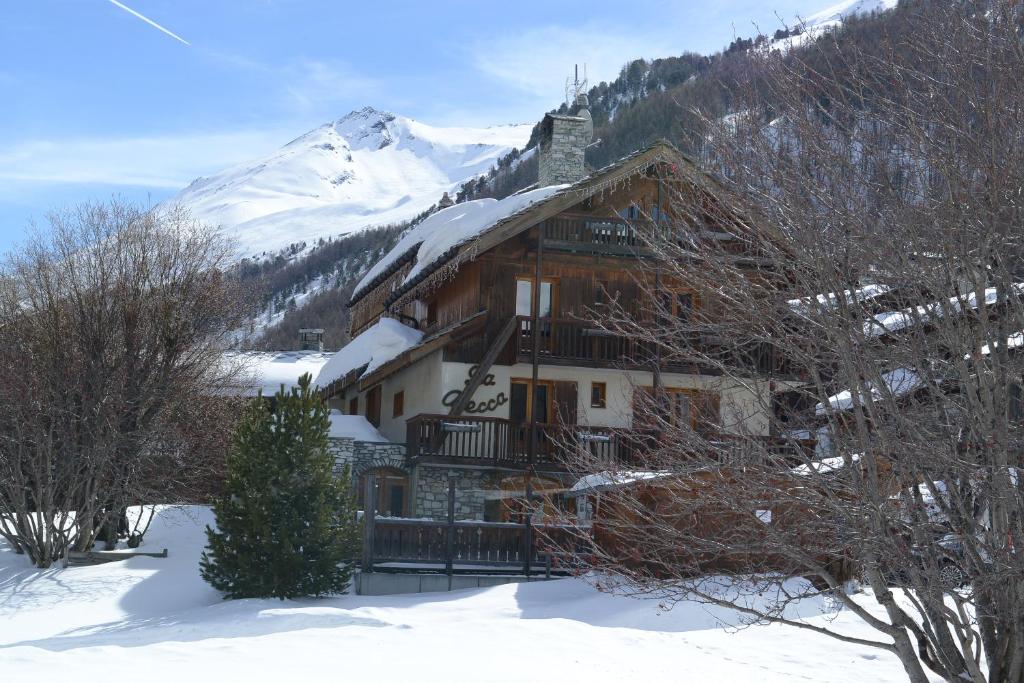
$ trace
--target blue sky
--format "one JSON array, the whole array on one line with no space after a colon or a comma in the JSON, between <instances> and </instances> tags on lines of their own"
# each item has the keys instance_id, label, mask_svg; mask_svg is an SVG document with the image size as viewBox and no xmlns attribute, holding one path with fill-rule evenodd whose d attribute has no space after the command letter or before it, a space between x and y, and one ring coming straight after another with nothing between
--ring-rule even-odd
<instances>
[{"instance_id":1,"label":"blue sky","mask_svg":"<svg viewBox=\"0 0 1024 683\"><path fill-rule=\"evenodd\" d=\"M633 58L716 51L738 36L772 31L786 21L824 9L827 0L683 0L466 2L352 2L345 0L119 0L123 7L110 0L14 0L5 3L0 41L0 250L21 238L31 219L41 222L46 211L76 202L119 195L143 202L162 201L196 177L266 153L318 125L367 104L439 125L481 125L533 121L562 99L564 83L575 62L587 63L591 82L613 79L623 63ZM189 43L183 43L125 9L130 8Z\"/></svg>"}]
</instances>

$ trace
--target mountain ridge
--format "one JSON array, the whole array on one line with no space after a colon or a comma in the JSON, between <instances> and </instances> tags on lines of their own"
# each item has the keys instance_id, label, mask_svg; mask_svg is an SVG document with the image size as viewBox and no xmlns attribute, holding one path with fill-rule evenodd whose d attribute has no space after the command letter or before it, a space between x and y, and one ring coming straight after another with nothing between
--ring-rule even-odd
<instances>
[{"instance_id":1,"label":"mountain ridge","mask_svg":"<svg viewBox=\"0 0 1024 683\"><path fill-rule=\"evenodd\" d=\"M498 158L527 142L532 124L485 127L437 127L372 107L364 107L304 133L270 154L195 180L168 202L187 207L198 221L219 226L239 242L239 257L255 257L272 254L297 243L310 244L328 236L336 237L370 227L399 223L415 217L468 180L486 172Z\"/></svg>"}]
</instances>

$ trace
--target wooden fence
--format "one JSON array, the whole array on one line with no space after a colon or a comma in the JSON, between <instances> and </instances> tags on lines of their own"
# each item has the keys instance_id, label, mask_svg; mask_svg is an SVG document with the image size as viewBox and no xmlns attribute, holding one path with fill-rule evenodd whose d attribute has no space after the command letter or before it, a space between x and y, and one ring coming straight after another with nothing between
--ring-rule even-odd
<instances>
[{"instance_id":1,"label":"wooden fence","mask_svg":"<svg viewBox=\"0 0 1024 683\"><path fill-rule=\"evenodd\" d=\"M373 503L376 498L376 483L374 475L367 475L364 501L362 571L370 572L386 564L390 570L444 571L449 574L494 571L529 575L541 572L548 574L559 565L558 558L573 544L575 527L554 525L535 526L528 520L523 523L455 520L455 478L448 481L448 512L446 520L393 518L376 516Z\"/></svg>"}]
</instances>

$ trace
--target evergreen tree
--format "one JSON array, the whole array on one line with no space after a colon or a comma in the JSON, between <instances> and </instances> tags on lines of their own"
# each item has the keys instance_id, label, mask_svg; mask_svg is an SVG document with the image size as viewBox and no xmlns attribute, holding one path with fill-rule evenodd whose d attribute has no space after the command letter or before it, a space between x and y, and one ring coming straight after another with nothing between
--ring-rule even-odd
<instances>
[{"instance_id":1,"label":"evergreen tree","mask_svg":"<svg viewBox=\"0 0 1024 683\"><path fill-rule=\"evenodd\" d=\"M299 388L286 392L283 387L275 397L276 408L272 414L263 400L252 401L237 430L229 459L225 493L213 506L218 529L207 528L208 546L201 559L201 575L228 598L267 597L288 598L344 592L349 583L358 543L354 498L347 469L342 477L334 477L327 445L329 410L310 388L311 378L307 373L299 381Z\"/></svg>"}]
</instances>

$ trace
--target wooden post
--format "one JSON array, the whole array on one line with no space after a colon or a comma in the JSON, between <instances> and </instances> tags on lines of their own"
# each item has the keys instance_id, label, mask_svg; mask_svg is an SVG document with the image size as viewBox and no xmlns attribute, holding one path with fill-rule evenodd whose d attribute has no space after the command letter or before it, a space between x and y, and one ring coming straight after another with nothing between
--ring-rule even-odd
<instances>
[{"instance_id":1,"label":"wooden post","mask_svg":"<svg viewBox=\"0 0 1024 683\"><path fill-rule=\"evenodd\" d=\"M526 510L525 515L524 542L525 549L524 556L524 573L528 582L530 577L533 545L532 512L532 503L533 495L531 478L528 476L526 480L525 491L525 506Z\"/></svg>"},{"instance_id":2,"label":"wooden post","mask_svg":"<svg viewBox=\"0 0 1024 683\"><path fill-rule=\"evenodd\" d=\"M537 225L538 232L535 271L531 305L532 309L531 323L533 327L532 332L532 365L530 390L531 394L529 402L530 408L529 422L530 428L528 458L528 467L531 472L535 462L538 443L538 437L536 425L536 411L537 389L539 370L539 350L540 336L539 323L540 319L539 308L541 300L543 240L544 222Z\"/></svg>"},{"instance_id":3,"label":"wooden post","mask_svg":"<svg viewBox=\"0 0 1024 683\"><path fill-rule=\"evenodd\" d=\"M367 474L364 492L363 537L362 558L362 572L373 572L373 553L376 497L376 477L372 474Z\"/></svg>"},{"instance_id":4,"label":"wooden post","mask_svg":"<svg viewBox=\"0 0 1024 683\"><path fill-rule=\"evenodd\" d=\"M448 578L448 591L452 590L454 550L455 518L455 490L456 482L455 477L449 475L448 482L446 542L446 551L445 555L446 565L446 571Z\"/></svg>"}]
</instances>

